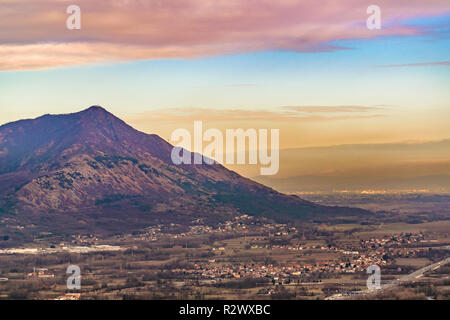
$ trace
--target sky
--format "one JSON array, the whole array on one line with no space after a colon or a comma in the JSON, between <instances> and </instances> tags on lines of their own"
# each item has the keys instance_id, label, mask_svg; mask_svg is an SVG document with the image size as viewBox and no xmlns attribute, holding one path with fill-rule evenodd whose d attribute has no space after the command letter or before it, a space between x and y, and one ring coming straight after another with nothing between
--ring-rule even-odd
<instances>
[{"instance_id":1,"label":"sky","mask_svg":"<svg viewBox=\"0 0 450 320\"><path fill-rule=\"evenodd\" d=\"M368 2L361 0L336 1L264 0L124 0L74 1L81 9L81 30L68 30L66 8L73 2L64 0L0 0L0 124L50 113L55 114L76 112L93 105L100 105L141 131L158 134L168 140L172 131L178 128L192 129L194 120L202 120L205 128L279 128L281 149L337 145L435 141L450 138L450 2L438 0L405 0ZM366 25L367 6L377 4L381 11L381 29L369 30Z\"/></svg>"}]
</instances>

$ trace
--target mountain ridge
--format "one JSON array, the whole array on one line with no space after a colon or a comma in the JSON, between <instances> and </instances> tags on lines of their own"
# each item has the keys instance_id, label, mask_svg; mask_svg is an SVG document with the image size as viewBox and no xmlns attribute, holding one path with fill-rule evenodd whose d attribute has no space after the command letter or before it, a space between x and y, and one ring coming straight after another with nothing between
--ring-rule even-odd
<instances>
[{"instance_id":1,"label":"mountain ridge","mask_svg":"<svg viewBox=\"0 0 450 320\"><path fill-rule=\"evenodd\" d=\"M93 106L80 112L61 115L45 115L34 119L22 120L0 126L0 196L0 211L20 217L24 212L29 217L41 218L39 214L55 216L59 214L90 215L113 216L116 222L133 218L137 225L150 223L155 216L169 218L200 216L210 218L214 215L230 215L244 213L276 219L298 219L315 216L368 214L365 210L359 209L320 206L295 196L283 194L261 184L241 176L219 164L209 165L173 165L170 156L173 146L155 134L147 134L136 130L101 107Z\"/></svg>"}]
</instances>

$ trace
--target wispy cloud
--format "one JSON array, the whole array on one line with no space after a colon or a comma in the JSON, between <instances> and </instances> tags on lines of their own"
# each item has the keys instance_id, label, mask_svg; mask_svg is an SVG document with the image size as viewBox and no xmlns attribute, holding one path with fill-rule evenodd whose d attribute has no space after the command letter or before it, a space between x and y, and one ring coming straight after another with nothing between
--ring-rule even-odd
<instances>
[{"instance_id":1,"label":"wispy cloud","mask_svg":"<svg viewBox=\"0 0 450 320\"><path fill-rule=\"evenodd\" d=\"M295 111L301 113L363 113L383 110L384 108L380 107L360 106L285 106L284 109Z\"/></svg>"},{"instance_id":2,"label":"wispy cloud","mask_svg":"<svg viewBox=\"0 0 450 320\"><path fill-rule=\"evenodd\" d=\"M1 58L0 70L30 70L92 63L164 58L192 58L204 56L272 50L289 50L307 52L341 50L346 48L331 44L336 40L355 39L368 39L389 35L416 35L424 33L422 27L403 24L412 17L438 15L450 11L448 0L414 0L378 1L383 9L383 19L391 22L380 30L369 30L365 27L367 0L350 0L338 3L332 0L315 1L289 0L173 0L169 1L151 0L76 0L82 11L82 30L66 30L66 8L71 2L59 0L0 0L0 52Z\"/></svg>"},{"instance_id":3,"label":"wispy cloud","mask_svg":"<svg viewBox=\"0 0 450 320\"><path fill-rule=\"evenodd\" d=\"M239 83L237 84L233 84L225 85L228 87L257 87L260 85L253 83Z\"/></svg>"},{"instance_id":4,"label":"wispy cloud","mask_svg":"<svg viewBox=\"0 0 450 320\"><path fill-rule=\"evenodd\" d=\"M387 65L381 66L377 66L377 68L395 68L410 67L414 67L433 66L450 66L450 61L441 61L437 62L423 62L419 63L399 64Z\"/></svg>"},{"instance_id":5,"label":"wispy cloud","mask_svg":"<svg viewBox=\"0 0 450 320\"><path fill-rule=\"evenodd\" d=\"M241 121L250 122L256 122L267 121L272 123L277 122L315 122L372 118L383 117L381 113L373 113L382 109L375 107L353 106L309 106L307 107L281 107L277 110L224 109L188 108L173 108L157 110L141 114L137 117L130 119L133 123L138 123L160 121L166 123L191 122L198 120L213 122L237 122ZM339 113L345 113L345 115L339 115ZM318 115L313 113L321 113Z\"/></svg>"}]
</instances>

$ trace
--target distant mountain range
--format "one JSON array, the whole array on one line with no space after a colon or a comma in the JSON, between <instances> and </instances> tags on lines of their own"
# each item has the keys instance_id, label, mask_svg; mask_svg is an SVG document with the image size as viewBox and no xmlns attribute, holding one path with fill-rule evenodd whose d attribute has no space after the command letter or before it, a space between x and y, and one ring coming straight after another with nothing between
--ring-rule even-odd
<instances>
[{"instance_id":1,"label":"distant mountain range","mask_svg":"<svg viewBox=\"0 0 450 320\"><path fill-rule=\"evenodd\" d=\"M10 217L21 223L57 226L62 221L69 230L73 226L82 226L112 230L130 227L134 228L158 222L189 221L195 218L211 219L243 213L280 220L299 219L315 217L355 215L368 213L360 209L320 206L294 196L286 195L237 174L220 165L173 165L170 156L173 146L156 135L139 132L99 106L94 106L78 113L59 115L45 115L35 119L19 121L0 126L0 217Z\"/></svg>"},{"instance_id":2,"label":"distant mountain range","mask_svg":"<svg viewBox=\"0 0 450 320\"><path fill-rule=\"evenodd\" d=\"M425 190L435 193L450 193L450 139L440 141L378 144L341 145L337 146L288 149L280 151L280 172L274 176L259 176L253 178L257 181L270 186L281 192L329 192L343 190L351 191L366 190L407 191L418 190Z\"/></svg>"}]
</instances>

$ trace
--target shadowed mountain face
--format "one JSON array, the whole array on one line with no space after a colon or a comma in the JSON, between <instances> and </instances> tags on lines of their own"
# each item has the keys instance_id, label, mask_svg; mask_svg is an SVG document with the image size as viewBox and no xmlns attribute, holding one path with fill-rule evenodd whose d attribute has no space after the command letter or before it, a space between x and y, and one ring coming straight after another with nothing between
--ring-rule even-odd
<instances>
[{"instance_id":1,"label":"shadowed mountain face","mask_svg":"<svg viewBox=\"0 0 450 320\"><path fill-rule=\"evenodd\" d=\"M137 131L102 108L95 106L78 113L63 115L47 115L31 120L23 120L0 126L0 214L31 217L42 215L55 217L62 214L66 217L76 216L78 220L85 216L100 220L112 216L116 222L133 220L136 225L149 223L154 219L162 219L197 216L210 218L216 215L229 215L244 213L278 219L302 218L323 215L353 215L367 212L358 209L322 207L293 196L285 195L245 178L219 165L174 165L170 157L172 146L156 135L150 135Z\"/></svg>"}]
</instances>

